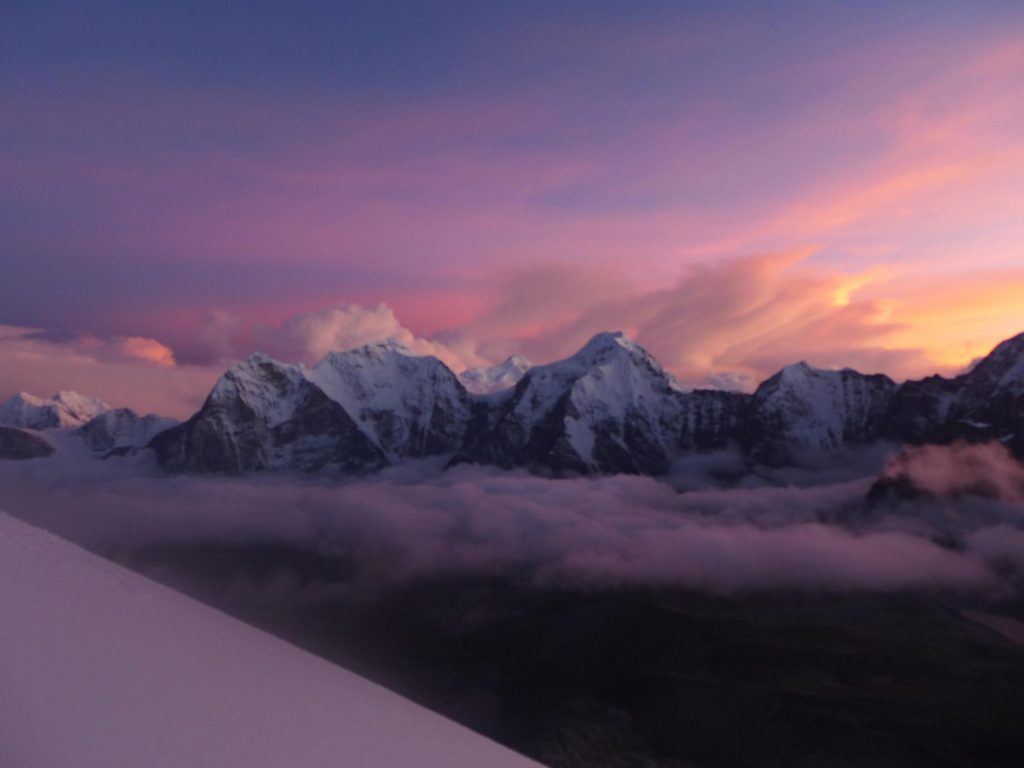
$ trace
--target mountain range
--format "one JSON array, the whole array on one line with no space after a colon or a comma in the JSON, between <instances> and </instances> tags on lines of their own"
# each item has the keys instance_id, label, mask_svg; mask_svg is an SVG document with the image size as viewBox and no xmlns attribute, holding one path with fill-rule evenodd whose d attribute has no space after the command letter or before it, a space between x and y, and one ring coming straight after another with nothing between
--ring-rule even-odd
<instances>
[{"instance_id":1,"label":"mountain range","mask_svg":"<svg viewBox=\"0 0 1024 768\"><path fill-rule=\"evenodd\" d=\"M438 457L451 464L479 464L551 474L625 473L664 476L681 457L732 447L753 462L774 467L798 464L810 457L884 441L909 444L1002 441L1019 457L1024 457L1024 333L1003 342L969 371L952 379L935 376L898 384L885 375L816 368L802 362L785 367L750 394L684 387L647 352L622 333L599 333L568 359L537 367L517 355L496 366L456 374L434 356L416 356L394 339L328 355L312 368L283 363L258 352L223 374L198 412L184 423L107 407L103 402L63 391L48 401L21 393L0 406L0 424L20 430L75 429L94 451L106 455L150 448L167 471L234 474L272 470L368 472L409 459Z\"/></svg>"}]
</instances>

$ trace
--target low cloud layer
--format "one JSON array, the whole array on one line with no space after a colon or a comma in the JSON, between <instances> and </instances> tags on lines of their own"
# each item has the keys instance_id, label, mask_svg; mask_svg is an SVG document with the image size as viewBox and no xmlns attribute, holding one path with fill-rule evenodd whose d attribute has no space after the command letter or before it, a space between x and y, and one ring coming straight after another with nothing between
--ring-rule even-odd
<instances>
[{"instance_id":1,"label":"low cloud layer","mask_svg":"<svg viewBox=\"0 0 1024 768\"><path fill-rule=\"evenodd\" d=\"M430 577L450 575L503 576L536 586L590 590L631 586L673 586L723 594L780 589L817 591L938 589L1005 597L1024 571L1024 523L1019 508L1006 507L956 531L954 547L948 530L900 510L897 516L864 513L863 500L874 478L803 487L768 485L683 491L649 478L623 476L558 481L468 467L441 474L430 462L393 468L369 478L342 483L284 477L237 479L156 476L145 456L123 461L76 462L66 458L0 465L3 505L8 511L94 548L123 551L154 545L285 545L345 563L352 575L342 583L320 585L325 594L370 594Z\"/></svg>"},{"instance_id":2,"label":"low cloud layer","mask_svg":"<svg viewBox=\"0 0 1024 768\"><path fill-rule=\"evenodd\" d=\"M1014 459L1007 447L1001 441L983 444L960 443L949 446L927 445L908 448L891 458L884 471L884 477L891 480L903 479L917 489L933 496L946 497L973 494L998 499L1011 504L1024 504L1024 465Z\"/></svg>"}]
</instances>

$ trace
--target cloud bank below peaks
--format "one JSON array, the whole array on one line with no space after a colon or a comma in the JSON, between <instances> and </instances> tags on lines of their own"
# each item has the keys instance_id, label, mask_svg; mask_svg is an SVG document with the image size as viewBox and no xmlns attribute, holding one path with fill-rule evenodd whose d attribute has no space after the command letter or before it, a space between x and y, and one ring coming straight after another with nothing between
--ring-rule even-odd
<instances>
[{"instance_id":1,"label":"cloud bank below peaks","mask_svg":"<svg viewBox=\"0 0 1024 768\"><path fill-rule=\"evenodd\" d=\"M994 596L1010 594L1024 564L1019 552L992 531L1006 529L1021 541L1021 521L1006 513L957 533L956 547L938 543L941 531L923 523L907 526L904 509L898 518L864 515L861 508L873 478L818 486L710 488L685 493L649 478L626 476L563 480L463 467L438 476L430 463L391 468L369 479L333 484L294 478L223 479L148 475L144 457L136 457L131 473L124 462L8 462L0 467L0 482L6 510L100 551L131 551L151 546L284 546L336 563L346 576L308 587L311 594L367 596L436 577L499 577L535 587L598 590L631 587L678 587L716 594L781 590L820 591L944 590Z\"/></svg>"}]
</instances>

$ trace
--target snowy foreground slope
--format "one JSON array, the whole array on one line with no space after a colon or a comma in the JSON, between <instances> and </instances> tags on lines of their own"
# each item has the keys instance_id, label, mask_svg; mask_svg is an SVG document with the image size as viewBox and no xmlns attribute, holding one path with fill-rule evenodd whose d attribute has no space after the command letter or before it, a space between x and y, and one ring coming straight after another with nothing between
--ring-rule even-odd
<instances>
[{"instance_id":1,"label":"snowy foreground slope","mask_svg":"<svg viewBox=\"0 0 1024 768\"><path fill-rule=\"evenodd\" d=\"M536 764L359 677L86 552L0 512L0 765L22 768L111 768L116 765L168 768L317 766L451 768L459 766L527 767Z\"/></svg>"}]
</instances>

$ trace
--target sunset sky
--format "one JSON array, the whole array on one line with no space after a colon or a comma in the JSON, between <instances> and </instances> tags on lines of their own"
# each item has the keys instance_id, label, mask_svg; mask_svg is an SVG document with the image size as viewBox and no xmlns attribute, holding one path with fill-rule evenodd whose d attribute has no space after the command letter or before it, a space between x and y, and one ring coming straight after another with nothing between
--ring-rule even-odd
<instances>
[{"instance_id":1,"label":"sunset sky","mask_svg":"<svg viewBox=\"0 0 1024 768\"><path fill-rule=\"evenodd\" d=\"M597 330L624 329L686 382L731 380L747 387L796 359L906 377L957 372L1002 339L1024 330L1024 3L918 2L801 3L569 2L144 3L6 2L0 11L0 394L73 388L122 404L184 416L225 366L259 348L285 360L311 362L329 350L395 335L459 368L493 362L519 350L538 363L568 355Z\"/></svg>"}]
</instances>

